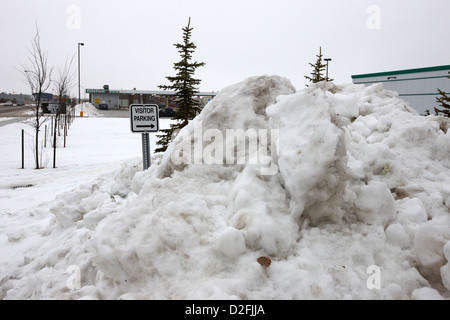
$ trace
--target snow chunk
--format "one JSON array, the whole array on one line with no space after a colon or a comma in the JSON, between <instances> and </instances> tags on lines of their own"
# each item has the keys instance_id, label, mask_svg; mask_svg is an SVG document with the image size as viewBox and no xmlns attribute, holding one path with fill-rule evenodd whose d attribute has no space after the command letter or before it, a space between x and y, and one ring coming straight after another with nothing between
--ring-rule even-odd
<instances>
[{"instance_id":1,"label":"snow chunk","mask_svg":"<svg viewBox=\"0 0 450 320\"><path fill-rule=\"evenodd\" d=\"M67 192L60 195L56 200L50 210L50 212L54 214L61 225L66 228L83 219L84 215L95 210L101 204L106 201L111 201L110 197L104 193L95 190L95 185L92 189L87 186L85 188Z\"/></svg>"},{"instance_id":2,"label":"snow chunk","mask_svg":"<svg viewBox=\"0 0 450 320\"><path fill-rule=\"evenodd\" d=\"M414 239L414 248L418 262L419 271L428 278L435 281L440 281L440 268L448 261L444 255L444 246L450 239L450 226L438 224L431 221L420 226L418 230L416 231ZM448 254L448 247L445 251Z\"/></svg>"},{"instance_id":3,"label":"snow chunk","mask_svg":"<svg viewBox=\"0 0 450 320\"><path fill-rule=\"evenodd\" d=\"M280 129L278 166L287 190L292 198L291 205L291 212L294 218L299 217L303 214L315 224L322 220L329 219L335 221L339 219L342 213L338 209L342 204L343 195L345 191L347 172L347 164L345 138L345 131L339 128L339 118L330 106L329 93L322 87L327 84L316 84L311 86L306 90L280 99L278 103L268 108L267 112L271 119L271 127Z\"/></svg>"},{"instance_id":4,"label":"snow chunk","mask_svg":"<svg viewBox=\"0 0 450 320\"><path fill-rule=\"evenodd\" d=\"M335 93L327 92L327 97L331 105L334 109L337 115L348 118L350 120L359 116L359 109L358 98L356 95L352 94Z\"/></svg>"},{"instance_id":5,"label":"snow chunk","mask_svg":"<svg viewBox=\"0 0 450 320\"><path fill-rule=\"evenodd\" d=\"M219 237L216 244L216 249L218 250L227 256L231 258L237 258L241 254L245 252L246 248L245 243L245 239L240 231L232 227L227 227Z\"/></svg>"},{"instance_id":6,"label":"snow chunk","mask_svg":"<svg viewBox=\"0 0 450 320\"><path fill-rule=\"evenodd\" d=\"M392 220L395 214L396 210L395 202L390 191L383 182L371 181L367 186L363 186L356 191L357 198L355 203L357 210L356 212L357 216L362 222L370 224L379 224L385 226L388 222Z\"/></svg>"},{"instance_id":7,"label":"snow chunk","mask_svg":"<svg viewBox=\"0 0 450 320\"><path fill-rule=\"evenodd\" d=\"M386 238L387 242L400 247L403 249L407 247L409 244L409 237L402 225L397 223L396 223L389 225L386 230Z\"/></svg>"},{"instance_id":8,"label":"snow chunk","mask_svg":"<svg viewBox=\"0 0 450 320\"><path fill-rule=\"evenodd\" d=\"M266 108L275 103L278 96L292 94L295 90L290 81L285 78L277 76L265 76L250 77L241 82L229 86L221 90L217 96L205 106L200 115L196 117L185 127L181 131L168 147L163 157L159 171L160 177L168 177L176 170L183 170L186 166L194 164L203 164L209 160L213 160L215 164L230 164L239 165L239 159L245 159L248 164L250 157L255 157L248 146L239 147L233 143L232 148L226 148L226 138L231 136L230 132L236 133L238 129L245 133L254 133L258 135L261 131L270 129L267 120ZM267 148L267 154L273 158L275 155L267 145L263 145L259 148ZM220 135L222 144L212 138ZM213 157L211 155L214 151L222 153ZM261 137L257 135L259 147Z\"/></svg>"},{"instance_id":9,"label":"snow chunk","mask_svg":"<svg viewBox=\"0 0 450 320\"><path fill-rule=\"evenodd\" d=\"M422 287L424 288L417 289L413 291L411 297L415 300L445 300L440 294L438 290L428 287Z\"/></svg>"},{"instance_id":10,"label":"snow chunk","mask_svg":"<svg viewBox=\"0 0 450 320\"><path fill-rule=\"evenodd\" d=\"M443 252L447 262L444 266L441 267L440 272L443 284L446 289L450 290L450 241L449 241L444 245L443 250Z\"/></svg>"},{"instance_id":11,"label":"snow chunk","mask_svg":"<svg viewBox=\"0 0 450 320\"><path fill-rule=\"evenodd\" d=\"M295 244L296 239L298 235L298 225L288 213L288 201L284 190L280 185L277 175L263 178L258 174L257 170L247 167L237 176L229 192L229 202L228 209L230 213L230 225L237 229L242 230L244 234L246 242L246 246L254 250L261 250L266 254L275 257L284 257L288 256Z\"/></svg>"},{"instance_id":12,"label":"snow chunk","mask_svg":"<svg viewBox=\"0 0 450 320\"><path fill-rule=\"evenodd\" d=\"M412 223L421 224L427 221L428 216L425 208L423 204L419 198L406 198L397 201L398 215L401 220L405 223Z\"/></svg>"}]
</instances>

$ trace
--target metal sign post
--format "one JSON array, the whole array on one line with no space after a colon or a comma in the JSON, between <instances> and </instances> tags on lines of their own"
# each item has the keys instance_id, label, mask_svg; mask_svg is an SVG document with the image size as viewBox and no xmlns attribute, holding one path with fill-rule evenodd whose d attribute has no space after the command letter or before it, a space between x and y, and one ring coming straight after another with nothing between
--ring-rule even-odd
<instances>
[{"instance_id":1,"label":"metal sign post","mask_svg":"<svg viewBox=\"0 0 450 320\"><path fill-rule=\"evenodd\" d=\"M142 137L143 166L144 170L148 169L151 165L150 142L149 132L159 132L159 113L158 106L154 104L134 104L130 105L130 109L131 131L134 133L141 133Z\"/></svg>"},{"instance_id":2,"label":"metal sign post","mask_svg":"<svg viewBox=\"0 0 450 320\"><path fill-rule=\"evenodd\" d=\"M150 146L149 139L149 133L145 132L147 133L142 133L142 143L143 163L143 169L145 170L149 168L151 164Z\"/></svg>"}]
</instances>

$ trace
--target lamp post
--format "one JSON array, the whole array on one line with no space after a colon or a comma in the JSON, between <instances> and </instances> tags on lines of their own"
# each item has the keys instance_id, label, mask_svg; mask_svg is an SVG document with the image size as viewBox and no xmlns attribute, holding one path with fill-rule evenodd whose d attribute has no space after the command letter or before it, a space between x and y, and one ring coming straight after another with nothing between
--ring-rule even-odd
<instances>
[{"instance_id":1,"label":"lamp post","mask_svg":"<svg viewBox=\"0 0 450 320\"><path fill-rule=\"evenodd\" d=\"M80 86L80 46L84 46L84 43L78 43L78 90L79 88L78 93L79 93L78 96L79 100L78 98L79 105L81 101ZM83 110L81 104L81 111Z\"/></svg>"},{"instance_id":2,"label":"lamp post","mask_svg":"<svg viewBox=\"0 0 450 320\"><path fill-rule=\"evenodd\" d=\"M326 58L323 60L325 60L327 64L326 65L326 80L327 82L329 78L328 77L328 65L329 61L333 61L332 60L331 58Z\"/></svg>"}]
</instances>

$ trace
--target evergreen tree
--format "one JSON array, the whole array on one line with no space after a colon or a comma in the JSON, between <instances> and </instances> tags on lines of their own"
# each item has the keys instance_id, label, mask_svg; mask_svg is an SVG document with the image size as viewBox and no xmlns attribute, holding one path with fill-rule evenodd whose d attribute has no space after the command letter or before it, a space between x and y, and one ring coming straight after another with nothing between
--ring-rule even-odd
<instances>
[{"instance_id":1,"label":"evergreen tree","mask_svg":"<svg viewBox=\"0 0 450 320\"><path fill-rule=\"evenodd\" d=\"M317 60L315 64L309 63L312 68L313 66L313 72L311 73L311 77L307 76L304 77L312 83L316 83L322 81L331 81L335 80L328 77L323 75L323 72L326 68L326 64L323 64L322 59L321 46L319 50L319 55L317 55Z\"/></svg>"},{"instance_id":2,"label":"evergreen tree","mask_svg":"<svg viewBox=\"0 0 450 320\"><path fill-rule=\"evenodd\" d=\"M173 118L178 121L174 124L171 124L169 129L160 130L164 133L156 136L160 139L155 143L160 146L154 152L164 152L167 148L173 137L177 132L189 123L189 120L194 118L200 110L200 101L194 97L198 92L196 88L202 80L193 78L194 73L196 68L204 66L205 62L191 62L192 54L196 48L195 44L190 41L191 33L193 29L190 25L190 17L187 26L183 28L183 43L174 44L180 54L181 61L174 63L174 69L177 71L176 76L169 76L165 77L171 82L171 85L160 85L159 88L166 90L174 90L176 94L176 101L178 108Z\"/></svg>"},{"instance_id":3,"label":"evergreen tree","mask_svg":"<svg viewBox=\"0 0 450 320\"><path fill-rule=\"evenodd\" d=\"M439 89L437 89L438 93L442 96L436 98L436 102L438 102L443 109L439 109L435 107L434 109L436 113L437 116L439 112L440 113L443 113L445 116L450 117L450 97L443 91Z\"/></svg>"}]
</instances>

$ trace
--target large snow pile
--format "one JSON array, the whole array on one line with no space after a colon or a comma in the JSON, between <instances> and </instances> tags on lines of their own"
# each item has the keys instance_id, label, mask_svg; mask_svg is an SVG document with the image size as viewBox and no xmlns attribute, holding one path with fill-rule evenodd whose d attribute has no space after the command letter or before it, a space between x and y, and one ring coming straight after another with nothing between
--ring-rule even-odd
<instances>
[{"instance_id":1,"label":"large snow pile","mask_svg":"<svg viewBox=\"0 0 450 320\"><path fill-rule=\"evenodd\" d=\"M85 102L81 104L77 104L75 107L75 114L76 116L80 116L80 112L83 112L83 116L86 117L95 117L100 115L99 111L98 110L92 103L89 102Z\"/></svg>"},{"instance_id":2,"label":"large snow pile","mask_svg":"<svg viewBox=\"0 0 450 320\"><path fill-rule=\"evenodd\" d=\"M319 83L297 92L287 79L276 76L253 77L223 89L185 129L180 132L163 156L154 160L150 169L142 172L140 163L123 165L114 172L57 197L49 210L36 209L35 215L55 215L50 224L36 226L35 237L46 237L46 243L30 247L21 266L11 274L0 281L0 296L6 299L90 299L444 299L450 299L450 134L444 117L420 116L393 92L384 90L381 84L368 87L350 84ZM32 241L32 236L14 233L8 236L11 242ZM263 256L272 260L269 266L260 264L257 259Z\"/></svg>"}]
</instances>

